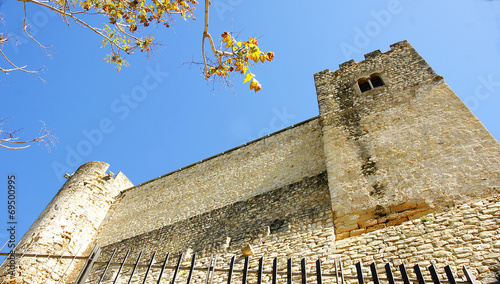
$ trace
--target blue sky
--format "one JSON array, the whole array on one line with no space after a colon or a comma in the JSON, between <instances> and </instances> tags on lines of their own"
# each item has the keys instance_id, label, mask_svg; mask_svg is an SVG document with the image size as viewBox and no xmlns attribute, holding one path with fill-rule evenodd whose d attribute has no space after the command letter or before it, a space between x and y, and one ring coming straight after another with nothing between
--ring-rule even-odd
<instances>
[{"instance_id":1,"label":"blue sky","mask_svg":"<svg viewBox=\"0 0 500 284\"><path fill-rule=\"evenodd\" d=\"M102 62L107 50L100 48L100 40L95 34L72 23L70 29L59 17L32 5L28 5L28 17L36 37L42 44L50 45L51 58L24 37L21 31L23 9L21 1L1 1L0 11L4 19L3 31L18 35L19 45L3 44L2 49L15 63L35 69L45 66L41 76L45 82L34 76L22 73L0 74L0 117L9 118L4 126L10 129L24 128L22 137L28 138L38 133L42 120L58 139L58 144L49 151L37 146L18 151L0 149L0 240L7 240L7 206L7 175L16 174L18 208L17 215L19 239L64 183L64 172L72 173L80 164L96 160L110 163L112 172L122 171L134 184L138 184L319 114L312 74L326 69L337 70L339 64L351 59L362 60L364 54L379 49L383 52L389 49L390 44L406 39L444 79L498 140L500 136L499 115L500 97L500 1L473 0L443 1L390 0L386 1L316 1L306 5L303 1L270 1L212 0L210 31L216 37L226 30L240 32L243 38L256 35L263 50L272 50L276 55L275 60L252 70L265 89L256 94L237 76L233 78L235 93L206 83L198 66L183 63L201 60L201 40L203 29L201 7L196 11L197 21L178 20L172 28L151 27L150 32L162 43L149 58L140 53L129 58L130 66L117 73L112 65ZM0 60L0 66L5 66L5 61Z\"/></svg>"}]
</instances>

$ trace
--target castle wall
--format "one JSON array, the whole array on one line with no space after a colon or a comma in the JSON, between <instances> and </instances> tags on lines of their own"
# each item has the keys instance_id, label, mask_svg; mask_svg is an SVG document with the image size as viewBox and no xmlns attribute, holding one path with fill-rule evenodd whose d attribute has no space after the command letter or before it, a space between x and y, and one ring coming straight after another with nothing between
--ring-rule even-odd
<instances>
[{"instance_id":1,"label":"castle wall","mask_svg":"<svg viewBox=\"0 0 500 284\"><path fill-rule=\"evenodd\" d=\"M284 187L307 177L313 177L325 171L321 131L316 118L302 124L236 149L227 152L223 154L140 185L123 192L111 209L97 236L97 244L103 246L165 227L175 223L237 202L246 200L275 189Z\"/></svg>"},{"instance_id":2,"label":"castle wall","mask_svg":"<svg viewBox=\"0 0 500 284\"><path fill-rule=\"evenodd\" d=\"M250 269L257 269L258 259L264 256L264 269L270 270L273 258L278 257L278 270L286 271L286 259L293 258L293 271L300 271L300 259L307 258L307 268L310 273L315 271L315 259L321 259L324 272L335 272L334 259L342 260L344 275L356 275L355 263L362 261L365 274L369 274L369 264L375 262L381 277L385 277L384 264L390 263L395 277L401 277L398 267L402 262L406 265L411 278L416 278L412 266L419 263L426 278L431 279L427 267L433 263L441 280L447 279L443 266L450 265L456 277L461 279L464 275L460 267L464 265L471 270L480 283L496 283L500 277L500 195L465 203L452 208L446 212L431 214L405 222L397 226L392 226L357 236L335 241L334 230L332 226L308 225L316 222L304 222L304 229L283 231L272 234L261 234L252 239L246 239L243 243L252 244L254 253L250 258ZM235 270L243 267L240 245L231 245L227 246L223 245L198 255L195 265L199 267L207 267L210 261L210 255L218 255L217 268L227 268L231 257L237 255ZM119 248L114 261L121 261L127 248L133 249L129 256L130 262L136 259L140 251L144 251L142 263L147 263L156 247L145 239L135 239L135 242L123 242L118 246L114 244L104 248L103 261L107 261L112 249ZM192 283L205 283L206 271L202 270L194 273ZM215 274L213 283L227 283L227 272L220 272ZM189 267L192 250L188 249L181 264ZM145 269L137 271L134 283L142 283ZM160 264L167 251L158 248L156 258ZM178 252L172 254L167 265L175 266L178 256ZM107 273L107 283L111 283L116 274L116 269ZM159 271L157 269L150 272L149 281L157 279ZM173 276L170 269L164 275L164 280L167 284ZM242 274L236 273L232 276L234 283L240 283ZM178 277L179 282L185 282L186 273L181 273ZM130 275L131 267L122 271L124 278ZM263 283L271 283L270 275L264 275ZM249 283L256 282L255 274L249 276ZM98 269L94 277L99 277L103 269ZM348 279L346 283L357 283L357 279ZM325 278L326 283L334 282L334 278ZM310 275L309 281L314 282L314 276ZM249 216L245 221L252 220L253 216ZM298 275L294 282L300 282ZM279 279L287 277L279 274Z\"/></svg>"},{"instance_id":3,"label":"castle wall","mask_svg":"<svg viewBox=\"0 0 500 284\"><path fill-rule=\"evenodd\" d=\"M340 69L334 72L326 70L315 75L330 191L335 219L337 240L402 223L410 218L416 218L430 212L441 211L456 204L467 202L471 199L485 197L500 192L500 147L498 143L445 83L407 42L401 42L391 46L390 50L384 53L377 51L367 54L365 60L358 62L350 61L342 64ZM377 73L385 85L362 93L357 78L367 78Z\"/></svg>"},{"instance_id":4,"label":"castle wall","mask_svg":"<svg viewBox=\"0 0 500 284\"><path fill-rule=\"evenodd\" d=\"M333 217L328 189L326 172L317 176L305 178L298 182L259 195L244 201L240 201L175 223L125 240L102 247L102 259L108 259L114 249L118 249L117 259L121 258L129 248L133 248L134 252L143 251L150 254L154 251L169 252L176 254L190 250L202 255L210 255L211 253L233 251L239 252L245 246L263 238L276 237L284 235L300 235L310 231L333 227Z\"/></svg>"}]
</instances>

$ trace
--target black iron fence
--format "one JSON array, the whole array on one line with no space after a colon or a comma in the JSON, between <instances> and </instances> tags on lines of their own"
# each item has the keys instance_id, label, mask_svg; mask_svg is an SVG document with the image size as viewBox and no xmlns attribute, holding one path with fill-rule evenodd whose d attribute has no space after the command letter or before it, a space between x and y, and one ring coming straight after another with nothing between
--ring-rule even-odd
<instances>
[{"instance_id":1,"label":"black iron fence","mask_svg":"<svg viewBox=\"0 0 500 284\"><path fill-rule=\"evenodd\" d=\"M182 265L183 254L179 255L175 265L167 265L171 253L160 259L155 259L156 253L155 251L149 259L142 260L142 251L135 260L129 261L130 250L118 261L114 259L116 254L116 248L107 261L98 261L101 249L96 246L88 256L40 254L30 253L0 253L0 256L6 256L6 262L10 256L14 256L17 262L30 259L39 263L51 259L57 261L50 267L46 267L46 271L54 271L57 265L65 266L58 269L63 272L57 283L62 283L71 267L75 268L78 261L80 266L84 263L74 284L93 283L168 283L172 284L181 283L191 284L195 283L214 284L214 274L224 274L225 278L222 282L229 284L239 282L243 284L252 283L293 283L334 283L338 284L355 283L363 284L368 283L387 283L391 284L400 283L408 284L413 283L423 284L428 283L465 283L476 284L475 276L464 265L463 270L464 277L459 279L454 274L450 266L443 267L446 277L440 277L434 265L428 266L426 275L431 275L424 278L424 271L418 264L410 268L414 276L410 277L408 268L402 263L396 270L388 263L384 265L383 273L379 274L375 263L370 264L367 270L359 261L355 266L355 273L349 275L344 272L342 261L336 258L332 269L326 270L322 268L322 261L318 258L308 272L305 258L300 259L300 269L293 270L291 257L286 262L286 269L278 270L278 258L273 258L271 269L264 269L264 258L259 258L257 268L250 269L250 256L244 258L243 268L235 268L236 257L234 255L229 261L229 266L221 265L217 266L218 256L211 256L208 265L202 266L196 266L196 253L192 253L190 265ZM198 273L197 281L193 281L194 272ZM3 274L1 283L13 283L6 282L6 278ZM399 271L400 277L394 277L394 271ZM216 283L222 283L218 277ZM200 277L199 273L203 273L204 277Z\"/></svg>"}]
</instances>

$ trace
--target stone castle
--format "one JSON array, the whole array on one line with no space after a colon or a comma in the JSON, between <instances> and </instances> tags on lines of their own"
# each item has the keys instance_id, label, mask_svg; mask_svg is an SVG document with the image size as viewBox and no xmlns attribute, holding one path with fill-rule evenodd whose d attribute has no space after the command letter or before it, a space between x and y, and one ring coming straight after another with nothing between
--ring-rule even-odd
<instances>
[{"instance_id":1,"label":"stone castle","mask_svg":"<svg viewBox=\"0 0 500 284\"><path fill-rule=\"evenodd\" d=\"M146 260L154 252L163 253L196 252L204 264L213 253L223 257L242 254L242 248L251 248L252 261L263 255L268 263L275 256L282 261L289 257L323 258L325 267L332 265L334 256L343 260L345 273L353 271L354 262L435 265L439 269L446 264L458 267L465 264L483 284L495 280L500 272L500 145L439 76L405 40L392 45L387 52L375 51L365 55L365 59L359 62L353 60L343 63L337 71L322 71L314 75L319 107L319 116L133 187L124 174L107 172L108 164L101 162L91 162L83 165L72 175L19 242L18 251L55 254L88 255L95 245L101 247L101 259L107 261L116 248L116 259L121 259L130 248L130 259L135 259L141 250ZM24 263L22 259L14 276L28 283L73 283L76 272L63 275L65 267L50 270L39 263Z\"/></svg>"}]
</instances>

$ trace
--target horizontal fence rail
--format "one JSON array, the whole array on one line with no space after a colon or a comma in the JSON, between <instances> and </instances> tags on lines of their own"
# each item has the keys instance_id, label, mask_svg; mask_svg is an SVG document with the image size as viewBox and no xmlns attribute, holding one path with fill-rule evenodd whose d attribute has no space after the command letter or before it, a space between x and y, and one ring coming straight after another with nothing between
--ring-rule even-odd
<instances>
[{"instance_id":1,"label":"horizontal fence rail","mask_svg":"<svg viewBox=\"0 0 500 284\"><path fill-rule=\"evenodd\" d=\"M217 267L217 255L211 257L207 266L196 266L196 253L192 254L190 265L181 265L183 254L179 256L175 265L166 265L171 253L169 253L154 265L156 253L141 263L142 252L134 259L129 259L130 249L121 260L115 260L116 248L107 261L98 261L100 250L96 245L89 256L37 254L30 252L19 253L21 252L0 253L0 256L15 256L17 263L23 259L43 259L72 260L64 269L64 273L59 281L61 282L72 265L77 261L85 262L74 284L95 283L167 283L172 284L181 283L192 284L194 272L206 272L203 283L208 284L213 284L215 272L226 274L225 283L231 284L237 281L245 284L249 282L249 275L255 275L257 284L263 283L263 275L268 275L272 284L282 283L286 280L286 284L297 283L315 283L319 284L328 283L344 284L356 282L360 284L371 283L375 284L382 283L392 284L397 283L417 283L422 284L429 283L476 284L477 282L470 270L463 266L464 279L456 279L449 265L444 268L446 279L440 279L434 265L426 267L431 277L426 279L423 274L423 269L417 264L411 268L416 278L409 277L407 267L403 264L399 265L398 270L402 277L394 277L394 270L388 262L384 267L384 277L380 275L375 263L370 264L367 270L359 261L355 266L355 275L344 274L342 261L335 259L332 271L324 271L321 259L316 260L310 271L307 271L306 258L301 258L299 271L293 271L292 266L293 262L292 258L287 259L286 270L278 270L278 258L273 258L272 269L264 269L263 258L259 259L258 267L253 269L249 267L250 256L245 257L243 268L235 268L235 255L229 261L229 268ZM165 276L167 271L171 271L168 280ZM179 276L182 270L183 275L182 283ZM139 269L146 270L138 274ZM88 280L91 275L94 280ZM125 273L124 268L130 269ZM107 275L109 280L104 281ZM115 277L110 280L111 275ZM252 279L251 283L256 283ZM4 283L5 279L0 283Z\"/></svg>"}]
</instances>

